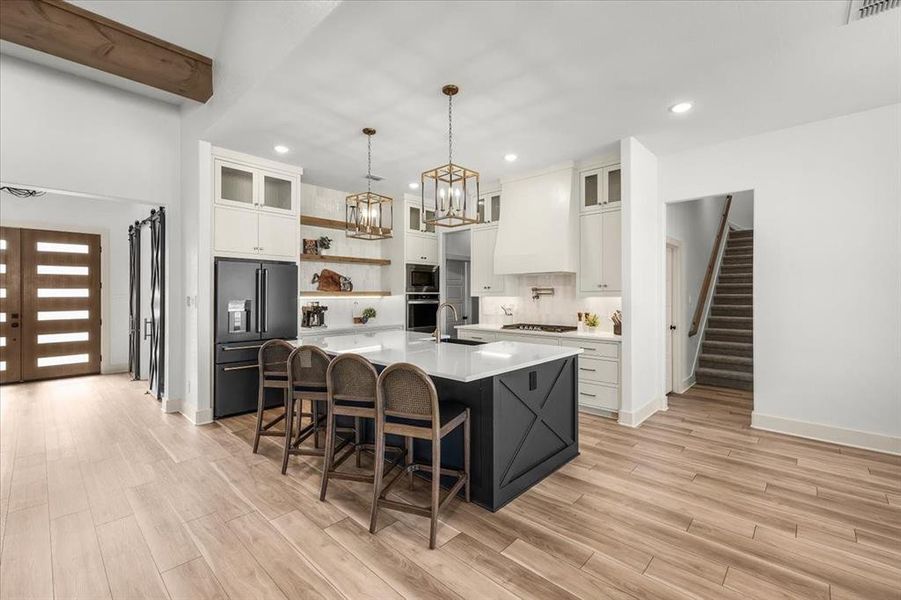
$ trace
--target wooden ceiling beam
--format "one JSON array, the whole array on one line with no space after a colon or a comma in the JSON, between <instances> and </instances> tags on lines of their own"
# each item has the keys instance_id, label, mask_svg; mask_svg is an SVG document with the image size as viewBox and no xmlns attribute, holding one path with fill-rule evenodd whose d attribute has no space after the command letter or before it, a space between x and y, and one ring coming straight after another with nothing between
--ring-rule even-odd
<instances>
[{"instance_id":1,"label":"wooden ceiling beam","mask_svg":"<svg viewBox=\"0 0 901 600\"><path fill-rule=\"evenodd\" d=\"M212 96L212 59L167 42L61 0L0 0L0 39L24 46L203 103Z\"/></svg>"}]
</instances>

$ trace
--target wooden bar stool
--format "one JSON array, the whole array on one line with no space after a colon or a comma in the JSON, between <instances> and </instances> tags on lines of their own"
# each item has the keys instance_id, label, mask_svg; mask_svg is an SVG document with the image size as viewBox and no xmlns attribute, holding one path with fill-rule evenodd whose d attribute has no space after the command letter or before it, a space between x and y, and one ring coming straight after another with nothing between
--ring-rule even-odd
<instances>
[{"instance_id":1,"label":"wooden bar stool","mask_svg":"<svg viewBox=\"0 0 901 600\"><path fill-rule=\"evenodd\" d=\"M269 340L261 346L258 354L259 386L257 415L253 448L253 454L258 451L260 436L285 436L285 430L270 430L274 426L285 419L287 413L288 395L287 359L294 350L294 346L283 340ZM268 423L264 423L264 414L266 398L265 390L268 389L283 389L285 411Z\"/></svg>"},{"instance_id":2,"label":"wooden bar stool","mask_svg":"<svg viewBox=\"0 0 901 600\"><path fill-rule=\"evenodd\" d=\"M375 457L374 475L370 474L337 471L338 467L352 455L356 455L356 466L361 467L361 450L375 450L375 445L362 442L363 419L376 419L376 388L378 374L372 364L362 356L346 353L334 358L329 365L326 376L327 384L327 428L320 500L325 501L329 478L373 483L398 465L407 454L407 449L390 447L395 456L387 467L382 467L385 449ZM338 417L353 417L354 428L342 428L338 426ZM336 447L337 433L353 434L343 438ZM412 439L408 439L407 447L411 447ZM346 448L346 453L339 454Z\"/></svg>"},{"instance_id":3,"label":"wooden bar stool","mask_svg":"<svg viewBox=\"0 0 901 600\"><path fill-rule=\"evenodd\" d=\"M319 448L319 435L324 426L325 416L321 404L325 402L327 394L326 373L331 359L323 350L313 346L300 346L293 350L287 360L287 378L289 393L287 398L286 413L290 418L286 418L282 474L286 473L289 455L304 455L323 456L325 451ZM314 438L314 448L305 448L300 445L312 435ZM304 412L303 404L304 400L310 401L310 412ZM311 421L306 427L302 427L303 417L308 417ZM296 417L297 435L293 435Z\"/></svg>"},{"instance_id":4,"label":"wooden bar stool","mask_svg":"<svg viewBox=\"0 0 901 600\"><path fill-rule=\"evenodd\" d=\"M384 456L386 435L395 435L432 441L432 465L411 462L382 488L382 473L377 469L373 493L370 532L375 534L379 507L431 517L429 548L434 550L436 543L438 512L465 486L465 500L470 501L470 412L468 407L450 402L439 403L437 391L431 378L420 367L407 363L396 363L383 370L377 381L376 424L376 461ZM404 472L411 473L415 471L431 472L431 506L420 506L387 499L386 495ZM464 438L464 467L462 471L441 468L441 441L449 432L462 425ZM440 498L441 475L458 477L443 499Z\"/></svg>"}]
</instances>

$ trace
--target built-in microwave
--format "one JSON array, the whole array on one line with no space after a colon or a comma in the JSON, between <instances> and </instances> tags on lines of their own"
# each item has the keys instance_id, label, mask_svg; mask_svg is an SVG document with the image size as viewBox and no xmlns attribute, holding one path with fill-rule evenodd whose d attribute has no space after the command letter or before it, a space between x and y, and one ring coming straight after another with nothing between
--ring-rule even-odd
<instances>
[{"instance_id":1,"label":"built-in microwave","mask_svg":"<svg viewBox=\"0 0 901 600\"><path fill-rule=\"evenodd\" d=\"M409 293L439 293L439 267L426 265L412 264L406 264L406 291Z\"/></svg>"}]
</instances>

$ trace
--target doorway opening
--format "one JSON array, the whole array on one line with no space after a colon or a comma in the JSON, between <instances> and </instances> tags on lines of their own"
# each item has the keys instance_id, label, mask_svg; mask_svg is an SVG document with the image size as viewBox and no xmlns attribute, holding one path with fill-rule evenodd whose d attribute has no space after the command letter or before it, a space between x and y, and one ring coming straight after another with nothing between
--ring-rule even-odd
<instances>
[{"instance_id":1,"label":"doorway opening","mask_svg":"<svg viewBox=\"0 0 901 600\"><path fill-rule=\"evenodd\" d=\"M442 315L445 320L442 330L453 338L458 337L456 328L459 326L478 323L478 298L471 295L471 269L470 230L445 232L442 236L444 249L442 270L443 274L440 283L442 301L450 304L456 310L456 319L452 311L443 311Z\"/></svg>"}]
</instances>

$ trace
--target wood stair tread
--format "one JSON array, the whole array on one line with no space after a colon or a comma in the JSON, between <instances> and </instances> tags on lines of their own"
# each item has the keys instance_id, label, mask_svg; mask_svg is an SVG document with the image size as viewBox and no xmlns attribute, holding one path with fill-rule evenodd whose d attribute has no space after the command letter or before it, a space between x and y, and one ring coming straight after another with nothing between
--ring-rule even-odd
<instances>
[{"instance_id":1,"label":"wood stair tread","mask_svg":"<svg viewBox=\"0 0 901 600\"><path fill-rule=\"evenodd\" d=\"M753 373L738 371L700 367L696 368L696 376L707 376L722 379L741 381L748 382L753 382Z\"/></svg>"},{"instance_id":2,"label":"wood stair tread","mask_svg":"<svg viewBox=\"0 0 901 600\"><path fill-rule=\"evenodd\" d=\"M701 352L700 359L712 362L733 364L740 365L753 365L753 358L749 357L732 355L725 355Z\"/></svg>"}]
</instances>

